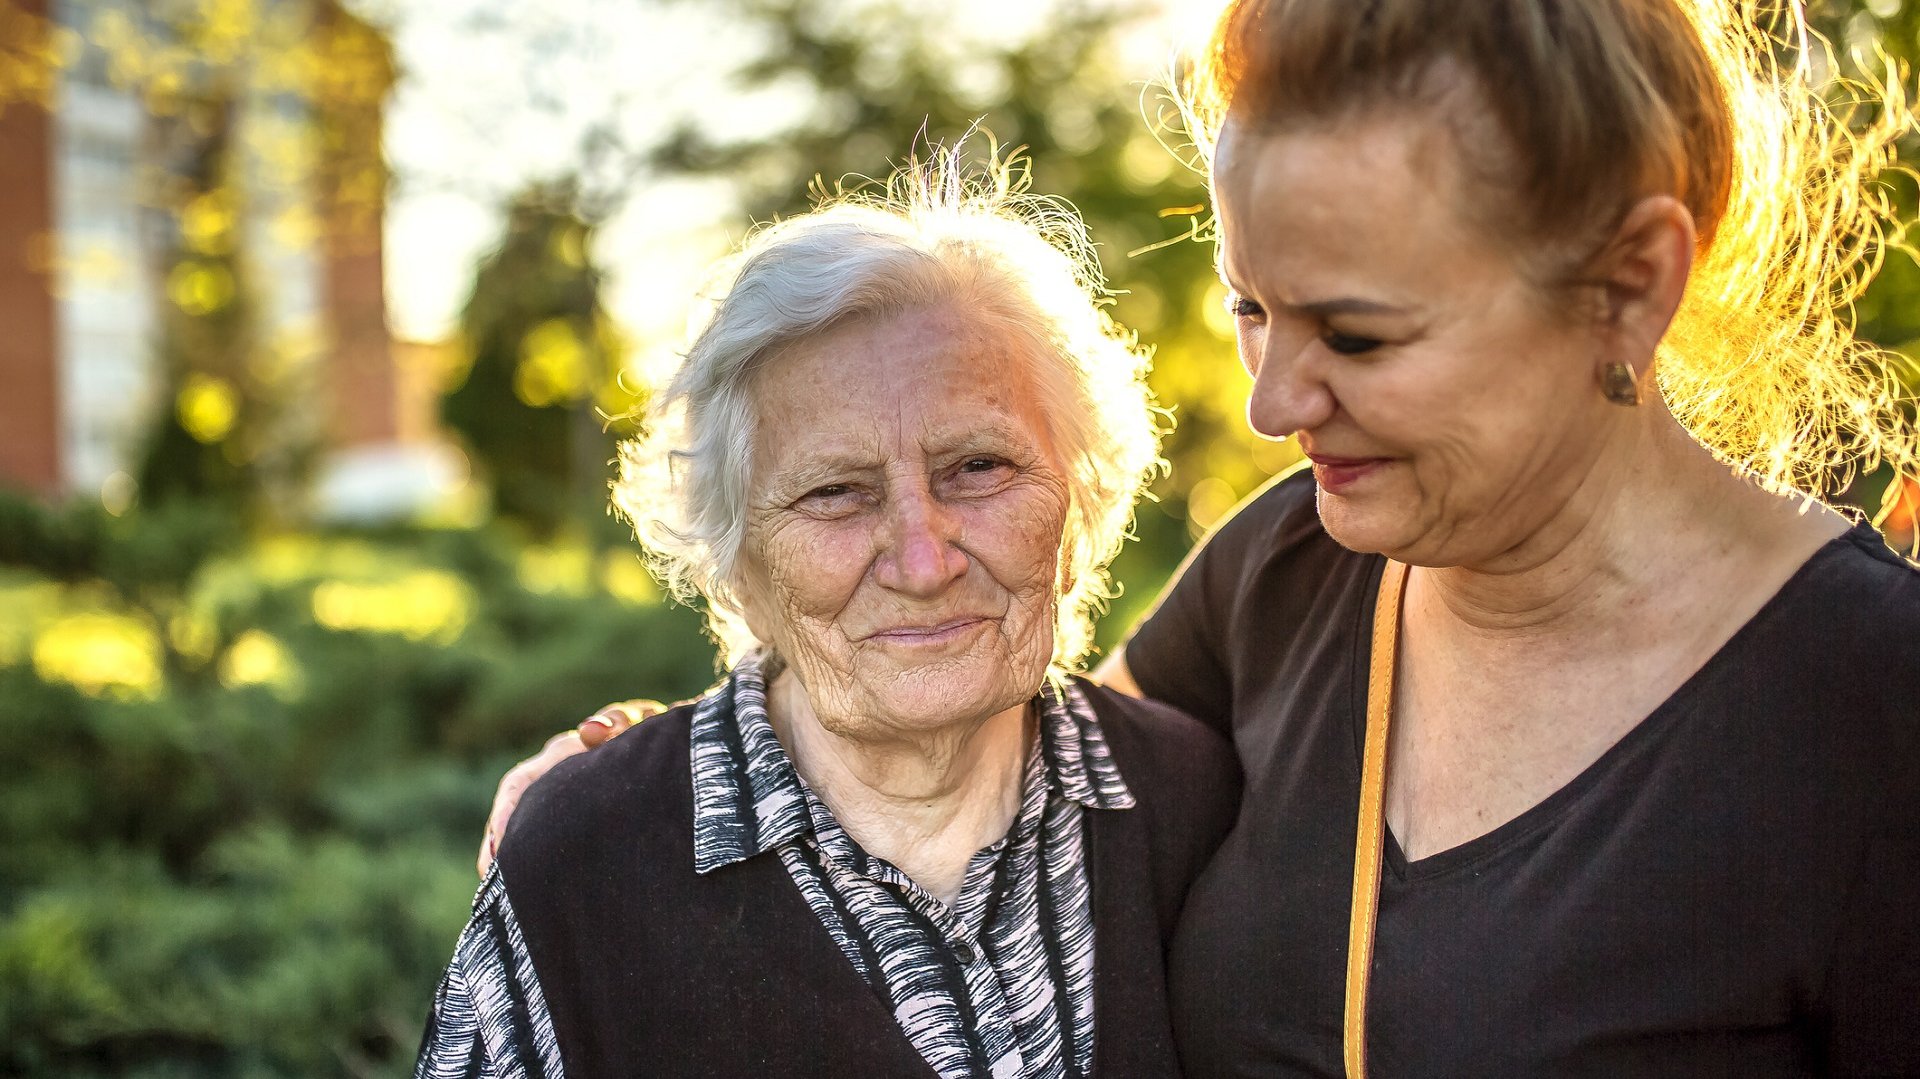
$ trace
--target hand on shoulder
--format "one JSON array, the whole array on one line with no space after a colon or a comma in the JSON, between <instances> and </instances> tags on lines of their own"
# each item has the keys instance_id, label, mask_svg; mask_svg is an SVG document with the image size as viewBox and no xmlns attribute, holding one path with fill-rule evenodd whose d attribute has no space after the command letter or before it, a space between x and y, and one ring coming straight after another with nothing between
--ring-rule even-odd
<instances>
[{"instance_id":1,"label":"hand on shoulder","mask_svg":"<svg viewBox=\"0 0 1920 1079\"><path fill-rule=\"evenodd\" d=\"M497 787L476 864L479 875L484 879L496 856L509 820L527 789L563 760L598 747L644 720L667 710L659 701L635 699L610 704L597 711L574 729L552 736L538 753L518 763L505 774Z\"/></svg>"}]
</instances>

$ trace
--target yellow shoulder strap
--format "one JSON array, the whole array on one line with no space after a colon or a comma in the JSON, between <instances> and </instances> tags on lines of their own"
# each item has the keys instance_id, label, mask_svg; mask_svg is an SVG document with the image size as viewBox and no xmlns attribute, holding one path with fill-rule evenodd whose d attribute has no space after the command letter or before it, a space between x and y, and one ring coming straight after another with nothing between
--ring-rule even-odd
<instances>
[{"instance_id":1,"label":"yellow shoulder strap","mask_svg":"<svg viewBox=\"0 0 1920 1079\"><path fill-rule=\"evenodd\" d=\"M1384 795L1402 595L1408 572L1406 565L1389 559L1384 569L1376 602L1369 668L1367 716L1358 815L1345 987L1344 1040L1345 1071L1349 1079L1365 1079L1365 1018L1375 932L1384 833Z\"/></svg>"}]
</instances>

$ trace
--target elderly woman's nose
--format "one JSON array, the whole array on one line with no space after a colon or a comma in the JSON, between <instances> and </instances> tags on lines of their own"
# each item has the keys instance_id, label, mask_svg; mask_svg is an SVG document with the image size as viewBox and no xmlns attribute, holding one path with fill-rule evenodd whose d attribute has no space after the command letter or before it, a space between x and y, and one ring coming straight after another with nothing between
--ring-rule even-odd
<instances>
[{"instance_id":1,"label":"elderly woman's nose","mask_svg":"<svg viewBox=\"0 0 1920 1079\"><path fill-rule=\"evenodd\" d=\"M1282 439L1325 422L1335 411L1335 400L1320 366L1310 354L1316 340L1309 337L1305 343L1288 335L1266 334L1257 342L1243 343L1243 349L1253 349L1247 365L1255 380L1248 402L1248 422L1255 431L1270 438Z\"/></svg>"},{"instance_id":2,"label":"elderly woman's nose","mask_svg":"<svg viewBox=\"0 0 1920 1079\"><path fill-rule=\"evenodd\" d=\"M935 594L965 573L969 556L959 547L957 519L931 492L923 489L896 493L890 502L884 546L876 565L879 582L888 587L915 594Z\"/></svg>"}]
</instances>

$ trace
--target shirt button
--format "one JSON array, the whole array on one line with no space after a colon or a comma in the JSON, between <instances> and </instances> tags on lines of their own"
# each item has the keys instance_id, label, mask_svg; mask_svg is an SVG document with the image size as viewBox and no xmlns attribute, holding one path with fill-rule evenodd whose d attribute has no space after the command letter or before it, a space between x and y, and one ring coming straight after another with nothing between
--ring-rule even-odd
<instances>
[{"instance_id":1,"label":"shirt button","mask_svg":"<svg viewBox=\"0 0 1920 1079\"><path fill-rule=\"evenodd\" d=\"M957 959L964 965L969 965L975 962L976 956L974 949L965 942L954 942L953 951Z\"/></svg>"}]
</instances>

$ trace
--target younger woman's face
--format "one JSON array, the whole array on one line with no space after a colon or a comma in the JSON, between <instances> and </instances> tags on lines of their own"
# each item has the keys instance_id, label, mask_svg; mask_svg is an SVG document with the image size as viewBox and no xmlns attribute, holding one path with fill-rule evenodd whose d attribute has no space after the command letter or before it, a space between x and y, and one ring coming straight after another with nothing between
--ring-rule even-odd
<instances>
[{"instance_id":1,"label":"younger woman's face","mask_svg":"<svg viewBox=\"0 0 1920 1079\"><path fill-rule=\"evenodd\" d=\"M1254 381L1247 416L1255 432L1276 439L1294 435L1313 462L1321 521L1339 543L1425 565L1485 564L1525 542L1588 483L1602 482L1609 405L1597 389L1598 352L1591 326L1557 308L1521 271L1511 253L1462 210L1485 197L1456 161L1452 135L1437 117L1415 114L1355 116L1329 125L1267 132L1228 123L1216 151L1213 192L1222 236L1221 269L1237 319L1239 353Z\"/></svg>"}]
</instances>

